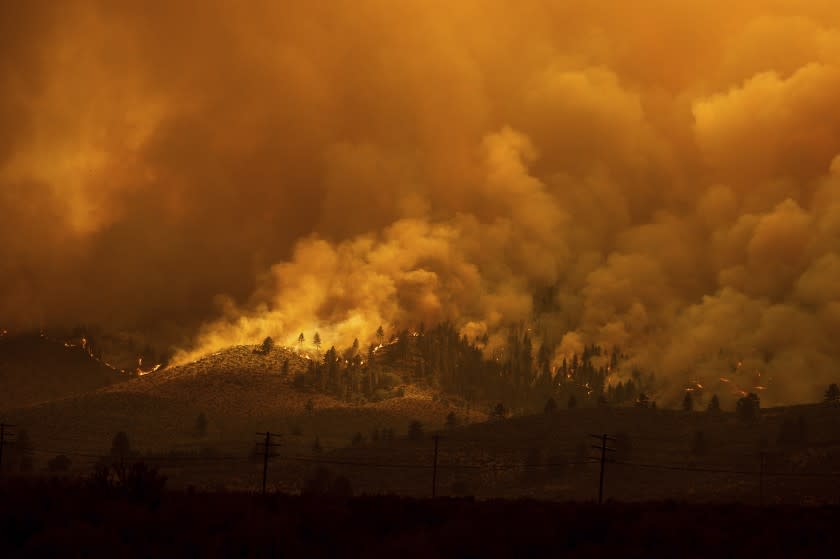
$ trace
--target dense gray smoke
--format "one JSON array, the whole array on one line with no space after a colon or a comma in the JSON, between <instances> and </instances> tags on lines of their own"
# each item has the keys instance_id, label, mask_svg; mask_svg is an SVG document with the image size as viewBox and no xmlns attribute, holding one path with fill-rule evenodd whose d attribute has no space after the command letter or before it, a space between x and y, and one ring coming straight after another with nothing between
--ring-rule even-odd
<instances>
[{"instance_id":1,"label":"dense gray smoke","mask_svg":"<svg viewBox=\"0 0 840 559\"><path fill-rule=\"evenodd\" d=\"M508 325L524 323L561 358L589 344L619 345L634 363L658 375L663 397L675 397L688 383L719 384L722 376L738 390L766 386L761 398L770 402L811 400L837 375L840 358L840 3L824 0L636 2L522 1L134 2L2 2L0 15L0 325L9 329L96 322L178 348L181 361L232 343L255 342L270 334L287 345L318 330L327 345L372 340L374 332L451 319L469 337L486 335L498 346Z\"/></svg>"}]
</instances>

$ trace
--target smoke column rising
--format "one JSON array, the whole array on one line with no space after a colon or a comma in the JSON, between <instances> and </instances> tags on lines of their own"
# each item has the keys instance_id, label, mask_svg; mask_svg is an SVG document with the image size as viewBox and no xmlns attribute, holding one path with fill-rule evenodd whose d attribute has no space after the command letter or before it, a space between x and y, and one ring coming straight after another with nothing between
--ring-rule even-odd
<instances>
[{"instance_id":1,"label":"smoke column rising","mask_svg":"<svg viewBox=\"0 0 840 559\"><path fill-rule=\"evenodd\" d=\"M639 2L376 1L290 2L3 2L0 6L0 310L2 326L19 328L92 322L138 332L179 348L182 361L233 343L254 342L269 334L291 345L299 333L319 330L328 345L370 340L380 322L391 328L450 319L468 336L488 334L496 345L509 325L524 322L555 349L557 360L591 342L621 346L636 364L659 375L664 394L677 394L689 380L710 381L729 374L735 362L771 381L763 398L772 402L812 400L821 386L835 379L840 357L840 99L840 5L822 0Z\"/></svg>"}]
</instances>

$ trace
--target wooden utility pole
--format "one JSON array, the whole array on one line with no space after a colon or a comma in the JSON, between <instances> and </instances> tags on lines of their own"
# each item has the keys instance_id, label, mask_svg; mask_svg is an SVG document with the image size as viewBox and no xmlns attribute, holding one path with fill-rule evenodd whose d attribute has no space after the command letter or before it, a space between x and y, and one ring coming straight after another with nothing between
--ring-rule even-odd
<instances>
[{"instance_id":1,"label":"wooden utility pole","mask_svg":"<svg viewBox=\"0 0 840 559\"><path fill-rule=\"evenodd\" d=\"M607 451L615 452L615 449L607 447L607 441L615 441L615 438L611 437L606 434L600 435L589 435L596 439L600 439L601 443L600 445L592 445L592 448L600 451L600 467L599 484L598 503L603 504L603 496L605 473L606 455Z\"/></svg>"},{"instance_id":2,"label":"wooden utility pole","mask_svg":"<svg viewBox=\"0 0 840 559\"><path fill-rule=\"evenodd\" d=\"M264 497L266 494L268 467L269 458L271 457L271 448L281 446L281 444L271 442L273 436L280 436L269 432L261 432L256 434L259 436L264 437L264 442L256 443L263 446L263 465L262 488L261 492Z\"/></svg>"},{"instance_id":3,"label":"wooden utility pole","mask_svg":"<svg viewBox=\"0 0 840 559\"><path fill-rule=\"evenodd\" d=\"M16 426L10 424L0 423L0 472L2 472L2 466L3 450L7 442L6 438L7 432L6 433L7 428L12 428Z\"/></svg>"},{"instance_id":4,"label":"wooden utility pole","mask_svg":"<svg viewBox=\"0 0 840 559\"><path fill-rule=\"evenodd\" d=\"M438 454L439 436L435 434L434 439L434 456L433 460L432 491L432 497L435 498L436 496L437 469L438 458Z\"/></svg>"}]
</instances>

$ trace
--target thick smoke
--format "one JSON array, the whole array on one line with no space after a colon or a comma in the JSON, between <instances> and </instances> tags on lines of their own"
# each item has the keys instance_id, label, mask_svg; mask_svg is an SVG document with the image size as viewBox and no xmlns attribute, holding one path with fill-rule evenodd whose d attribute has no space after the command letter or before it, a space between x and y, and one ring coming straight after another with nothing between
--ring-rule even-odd
<instances>
[{"instance_id":1,"label":"thick smoke","mask_svg":"<svg viewBox=\"0 0 840 559\"><path fill-rule=\"evenodd\" d=\"M90 322L138 332L181 349L179 359L271 335L286 343L319 330L327 345L371 340L379 323L392 330L451 319L469 337L484 335L498 345L508 325L524 323L556 351L557 360L589 343L620 346L638 366L658 374L663 397L677 394L690 380L714 387L721 375L748 387L760 371L766 402L812 400L840 367L840 161L840 8L833 0L635 2L519 1L148 2L89 2L2 2L0 14L0 326L16 329Z\"/></svg>"}]
</instances>

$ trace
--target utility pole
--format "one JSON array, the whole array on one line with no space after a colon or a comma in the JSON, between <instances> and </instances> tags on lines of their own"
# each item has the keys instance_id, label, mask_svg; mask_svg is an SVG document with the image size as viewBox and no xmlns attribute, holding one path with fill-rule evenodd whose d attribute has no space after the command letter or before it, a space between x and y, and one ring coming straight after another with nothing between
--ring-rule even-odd
<instances>
[{"instance_id":1,"label":"utility pole","mask_svg":"<svg viewBox=\"0 0 840 559\"><path fill-rule=\"evenodd\" d=\"M438 454L439 436L435 434L434 439L434 456L433 460L432 491L432 497L435 498L436 496L437 466L438 460Z\"/></svg>"},{"instance_id":2,"label":"utility pole","mask_svg":"<svg viewBox=\"0 0 840 559\"><path fill-rule=\"evenodd\" d=\"M263 446L263 465L262 488L261 494L265 497L266 493L268 467L268 463L271 456L271 448L282 446L281 444L271 442L273 436L281 436L270 432L261 432L256 434L264 438L264 442L258 442L257 444Z\"/></svg>"},{"instance_id":3,"label":"utility pole","mask_svg":"<svg viewBox=\"0 0 840 559\"><path fill-rule=\"evenodd\" d=\"M600 451L600 467L599 486L598 501L599 505L603 503L603 494L605 473L606 455L608 451L614 452L615 449L607 447L607 442L616 440L615 438L611 437L606 434L600 435L590 435L591 438L600 439L601 443L600 445L590 445L595 449Z\"/></svg>"},{"instance_id":4,"label":"utility pole","mask_svg":"<svg viewBox=\"0 0 840 559\"><path fill-rule=\"evenodd\" d=\"M3 450L7 442L6 438L7 434L6 429L16 427L10 424L0 423L0 472L2 472L2 466Z\"/></svg>"}]
</instances>

